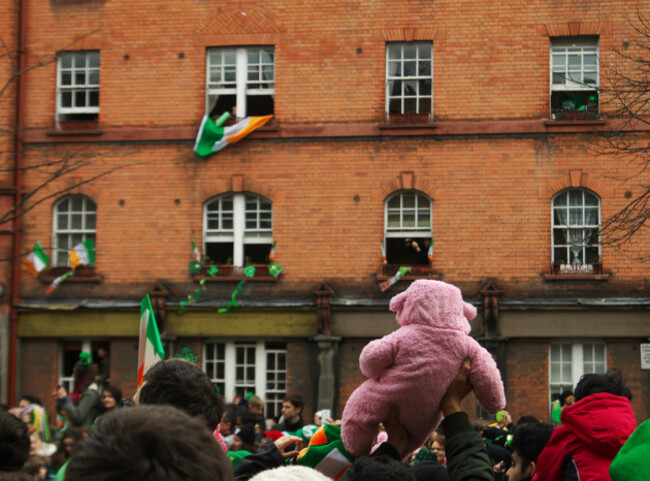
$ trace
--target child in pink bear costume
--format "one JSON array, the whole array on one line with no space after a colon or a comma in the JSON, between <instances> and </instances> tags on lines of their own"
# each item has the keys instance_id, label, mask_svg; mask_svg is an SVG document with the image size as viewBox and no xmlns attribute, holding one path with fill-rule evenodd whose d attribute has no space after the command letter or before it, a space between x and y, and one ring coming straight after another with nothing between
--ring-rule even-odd
<instances>
[{"instance_id":1,"label":"child in pink bear costume","mask_svg":"<svg viewBox=\"0 0 650 481\"><path fill-rule=\"evenodd\" d=\"M469 333L471 329L468 321L474 318L477 312L475 307L463 301L461 291L455 286L440 281L417 280L405 291L392 298L389 309L397 313L396 318L401 327L392 333L367 344L360 354L360 371L369 379L355 390L346 404L342 419L342 440L346 449L356 457L369 453L381 422L388 419L391 405L397 405L401 423L408 432L409 444L401 454L404 459L423 444L442 419L441 400L449 386L456 377L465 358L471 358L471 369L469 379L480 405L488 411L495 412L505 407L506 401L500 374L492 357Z\"/></svg>"}]
</instances>

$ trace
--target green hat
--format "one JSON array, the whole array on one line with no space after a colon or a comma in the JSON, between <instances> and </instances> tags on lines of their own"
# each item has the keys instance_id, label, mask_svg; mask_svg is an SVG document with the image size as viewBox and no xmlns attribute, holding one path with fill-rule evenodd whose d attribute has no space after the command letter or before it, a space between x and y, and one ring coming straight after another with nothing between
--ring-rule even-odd
<instances>
[{"instance_id":1,"label":"green hat","mask_svg":"<svg viewBox=\"0 0 650 481\"><path fill-rule=\"evenodd\" d=\"M233 470L236 469L241 460L245 457L251 454L249 451L243 450L239 450L241 451L230 451L227 453L230 461L232 465Z\"/></svg>"},{"instance_id":2,"label":"green hat","mask_svg":"<svg viewBox=\"0 0 650 481\"><path fill-rule=\"evenodd\" d=\"M255 396L255 393L253 392L247 392L245 395L245 400L248 401L251 397Z\"/></svg>"},{"instance_id":3,"label":"green hat","mask_svg":"<svg viewBox=\"0 0 650 481\"><path fill-rule=\"evenodd\" d=\"M639 481L648 479L648 460L650 457L650 419L640 424L622 447L610 466L609 473L612 481Z\"/></svg>"},{"instance_id":4,"label":"green hat","mask_svg":"<svg viewBox=\"0 0 650 481\"><path fill-rule=\"evenodd\" d=\"M597 102L597 97L595 95L591 95L590 97L589 95L588 102Z\"/></svg>"},{"instance_id":5,"label":"green hat","mask_svg":"<svg viewBox=\"0 0 650 481\"><path fill-rule=\"evenodd\" d=\"M90 365L90 353L86 352L81 352L79 356L79 360L78 363L85 366Z\"/></svg>"}]
</instances>

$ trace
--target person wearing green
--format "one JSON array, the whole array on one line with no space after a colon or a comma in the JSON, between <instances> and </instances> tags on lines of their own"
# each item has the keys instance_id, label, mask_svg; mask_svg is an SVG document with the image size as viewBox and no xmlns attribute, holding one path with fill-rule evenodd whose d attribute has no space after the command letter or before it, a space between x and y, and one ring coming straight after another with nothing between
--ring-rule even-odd
<instances>
[{"instance_id":1,"label":"person wearing green","mask_svg":"<svg viewBox=\"0 0 650 481\"><path fill-rule=\"evenodd\" d=\"M640 424L621 448L619 452L610 465L609 472L612 481L639 481L648 479L648 460L650 457L650 420L647 420Z\"/></svg>"},{"instance_id":2,"label":"person wearing green","mask_svg":"<svg viewBox=\"0 0 650 481\"><path fill-rule=\"evenodd\" d=\"M573 403L574 401L574 397L573 392L569 390L565 390L560 394L559 399L553 402L553 406L551 416L552 421L557 425L561 425L561 412L564 407Z\"/></svg>"}]
</instances>

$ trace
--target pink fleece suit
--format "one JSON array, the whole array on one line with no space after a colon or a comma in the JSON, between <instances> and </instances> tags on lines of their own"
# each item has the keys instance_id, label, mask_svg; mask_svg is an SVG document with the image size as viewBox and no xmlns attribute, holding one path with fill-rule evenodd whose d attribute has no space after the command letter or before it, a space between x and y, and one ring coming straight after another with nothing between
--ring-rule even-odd
<instances>
[{"instance_id":1,"label":"pink fleece suit","mask_svg":"<svg viewBox=\"0 0 650 481\"><path fill-rule=\"evenodd\" d=\"M417 280L405 291L394 297L390 303L390 310L397 313L397 321L401 327L392 333L367 344L360 354L360 371L369 378L353 392L344 409L342 420L342 438L345 448L355 456L369 454L380 423L388 418L391 405L398 405L402 425L406 428L410 441L402 455L404 459L423 444L442 419L440 404L447 389L458 373L464 358L470 358L472 363L469 379L480 405L488 411L495 412L505 407L506 401L500 374L492 357L469 333L471 329L468 320L476 317L476 308L462 300L462 294L457 287L440 281Z\"/></svg>"}]
</instances>

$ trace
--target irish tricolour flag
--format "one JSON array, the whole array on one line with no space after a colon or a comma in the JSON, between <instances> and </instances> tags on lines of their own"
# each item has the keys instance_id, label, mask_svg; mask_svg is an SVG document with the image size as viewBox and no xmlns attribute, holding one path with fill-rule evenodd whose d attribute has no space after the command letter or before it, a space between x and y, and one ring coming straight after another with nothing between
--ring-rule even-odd
<instances>
[{"instance_id":1,"label":"irish tricolour flag","mask_svg":"<svg viewBox=\"0 0 650 481\"><path fill-rule=\"evenodd\" d=\"M231 116L227 111L215 122L207 115L203 117L197 136L194 148L195 153L200 157L206 157L218 152L228 145L236 143L251 132L267 123L272 117L272 115L257 117L247 117L233 125L223 127L224 122Z\"/></svg>"},{"instance_id":2,"label":"irish tricolour flag","mask_svg":"<svg viewBox=\"0 0 650 481\"><path fill-rule=\"evenodd\" d=\"M69 252L70 264L71 268L74 269L80 265L91 265L95 263L95 252L93 239L90 238L78 244Z\"/></svg>"},{"instance_id":3,"label":"irish tricolour flag","mask_svg":"<svg viewBox=\"0 0 650 481\"><path fill-rule=\"evenodd\" d=\"M141 310L139 340L138 363L138 386L142 385L144 375L152 365L163 359L164 355L164 350L156 322L148 293L141 303Z\"/></svg>"},{"instance_id":4,"label":"irish tricolour flag","mask_svg":"<svg viewBox=\"0 0 650 481\"><path fill-rule=\"evenodd\" d=\"M48 257L38 242L36 242L33 251L29 253L26 259L23 264L23 268L31 273L37 278L38 274L46 268L50 261Z\"/></svg>"}]
</instances>

